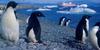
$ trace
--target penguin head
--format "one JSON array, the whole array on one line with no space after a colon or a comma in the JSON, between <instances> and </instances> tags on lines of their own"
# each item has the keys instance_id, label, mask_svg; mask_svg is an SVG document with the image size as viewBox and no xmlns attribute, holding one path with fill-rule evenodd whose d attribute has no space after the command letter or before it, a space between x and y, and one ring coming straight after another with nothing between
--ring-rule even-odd
<instances>
[{"instance_id":1,"label":"penguin head","mask_svg":"<svg viewBox=\"0 0 100 50\"><path fill-rule=\"evenodd\" d=\"M67 19L67 21L71 21L71 19Z\"/></svg>"},{"instance_id":2,"label":"penguin head","mask_svg":"<svg viewBox=\"0 0 100 50\"><path fill-rule=\"evenodd\" d=\"M85 15L81 18L85 19L89 19L91 16L87 15Z\"/></svg>"},{"instance_id":3,"label":"penguin head","mask_svg":"<svg viewBox=\"0 0 100 50\"><path fill-rule=\"evenodd\" d=\"M45 17L44 14L43 14L39 11L34 11L36 12L32 12L31 16L40 17Z\"/></svg>"},{"instance_id":4,"label":"penguin head","mask_svg":"<svg viewBox=\"0 0 100 50\"><path fill-rule=\"evenodd\" d=\"M99 26L100 29L100 22L98 22L93 26Z\"/></svg>"},{"instance_id":5,"label":"penguin head","mask_svg":"<svg viewBox=\"0 0 100 50\"><path fill-rule=\"evenodd\" d=\"M67 26L67 24L72 20L70 19L66 19L65 24L63 25Z\"/></svg>"},{"instance_id":6,"label":"penguin head","mask_svg":"<svg viewBox=\"0 0 100 50\"><path fill-rule=\"evenodd\" d=\"M63 16L60 18L64 19L62 18L67 18Z\"/></svg>"},{"instance_id":7,"label":"penguin head","mask_svg":"<svg viewBox=\"0 0 100 50\"><path fill-rule=\"evenodd\" d=\"M63 16L59 19L62 20L67 18Z\"/></svg>"},{"instance_id":8,"label":"penguin head","mask_svg":"<svg viewBox=\"0 0 100 50\"><path fill-rule=\"evenodd\" d=\"M10 1L9 3L8 1L7 8L12 7L12 8L16 8L17 4L15 1Z\"/></svg>"}]
</instances>

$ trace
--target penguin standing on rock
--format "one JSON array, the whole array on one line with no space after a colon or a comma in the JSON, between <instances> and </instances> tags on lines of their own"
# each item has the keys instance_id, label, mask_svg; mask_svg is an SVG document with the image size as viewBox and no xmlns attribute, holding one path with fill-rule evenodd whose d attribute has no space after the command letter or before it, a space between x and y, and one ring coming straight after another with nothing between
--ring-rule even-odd
<instances>
[{"instance_id":1,"label":"penguin standing on rock","mask_svg":"<svg viewBox=\"0 0 100 50\"><path fill-rule=\"evenodd\" d=\"M19 24L16 18L16 16L14 10L14 9L17 5L17 3L13 1L10 1L7 5L6 9L1 19L1 24L2 32L2 36L5 40L16 43L19 39Z\"/></svg>"},{"instance_id":2,"label":"penguin standing on rock","mask_svg":"<svg viewBox=\"0 0 100 50\"><path fill-rule=\"evenodd\" d=\"M33 12L32 13L28 20L28 25L26 29L27 42L40 43L42 43L41 38L41 27L37 17L42 16L44 16L41 12L37 11Z\"/></svg>"},{"instance_id":3,"label":"penguin standing on rock","mask_svg":"<svg viewBox=\"0 0 100 50\"><path fill-rule=\"evenodd\" d=\"M76 28L75 34L76 32L75 37L75 38L78 42L85 43L86 38L87 39L89 27L89 20L90 16L86 15L84 15L78 24Z\"/></svg>"},{"instance_id":4,"label":"penguin standing on rock","mask_svg":"<svg viewBox=\"0 0 100 50\"><path fill-rule=\"evenodd\" d=\"M64 26L65 24L66 18L65 17L61 17L59 23L60 26Z\"/></svg>"},{"instance_id":5,"label":"penguin standing on rock","mask_svg":"<svg viewBox=\"0 0 100 50\"><path fill-rule=\"evenodd\" d=\"M88 37L91 44L92 44L93 48L97 49L95 50L100 50L100 22L97 22L92 29L89 34L89 37Z\"/></svg>"}]
</instances>

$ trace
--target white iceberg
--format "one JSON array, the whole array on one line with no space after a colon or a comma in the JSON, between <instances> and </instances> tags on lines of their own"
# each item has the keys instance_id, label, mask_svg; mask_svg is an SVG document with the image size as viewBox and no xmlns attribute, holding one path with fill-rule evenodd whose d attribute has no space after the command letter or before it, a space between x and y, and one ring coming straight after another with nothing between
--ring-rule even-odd
<instances>
[{"instance_id":1,"label":"white iceberg","mask_svg":"<svg viewBox=\"0 0 100 50\"><path fill-rule=\"evenodd\" d=\"M40 8L36 9L36 11L50 11L52 9L43 8Z\"/></svg>"},{"instance_id":2,"label":"white iceberg","mask_svg":"<svg viewBox=\"0 0 100 50\"><path fill-rule=\"evenodd\" d=\"M89 9L87 4L81 4L79 5L78 5L74 8L70 8L70 10L69 11L63 10L65 11L57 11L57 13L66 13L69 14L67 13L76 14L95 14L96 12L96 11L90 8Z\"/></svg>"},{"instance_id":3,"label":"white iceberg","mask_svg":"<svg viewBox=\"0 0 100 50\"><path fill-rule=\"evenodd\" d=\"M86 4L80 4L82 5L77 5L77 7L84 7L85 8L89 6Z\"/></svg>"},{"instance_id":4,"label":"white iceberg","mask_svg":"<svg viewBox=\"0 0 100 50\"><path fill-rule=\"evenodd\" d=\"M44 8L57 8L59 6L57 5L46 5L48 6L44 6Z\"/></svg>"},{"instance_id":5,"label":"white iceberg","mask_svg":"<svg viewBox=\"0 0 100 50\"><path fill-rule=\"evenodd\" d=\"M96 12L96 11L90 8L87 8L88 6L84 4L85 5L81 5L74 8L71 8L69 11L65 10L61 11L57 11L57 13L66 13L69 14L67 13L74 14L95 14Z\"/></svg>"},{"instance_id":6,"label":"white iceberg","mask_svg":"<svg viewBox=\"0 0 100 50\"><path fill-rule=\"evenodd\" d=\"M84 13L92 14L96 13L96 11L92 9L88 8L83 8L77 7L75 8L71 8L69 11L72 13L83 13L86 14Z\"/></svg>"},{"instance_id":7,"label":"white iceberg","mask_svg":"<svg viewBox=\"0 0 100 50\"><path fill-rule=\"evenodd\" d=\"M80 4L82 5L77 5L77 7L73 8L72 7L69 11L72 13L85 13L92 14L96 13L96 11L90 8L89 9L87 4Z\"/></svg>"},{"instance_id":8,"label":"white iceberg","mask_svg":"<svg viewBox=\"0 0 100 50\"><path fill-rule=\"evenodd\" d=\"M57 11L57 13L62 13L69 14L72 13L66 10L64 11Z\"/></svg>"},{"instance_id":9,"label":"white iceberg","mask_svg":"<svg viewBox=\"0 0 100 50\"><path fill-rule=\"evenodd\" d=\"M64 2L60 4L60 6L67 7L72 7L77 5L71 2Z\"/></svg>"}]
</instances>

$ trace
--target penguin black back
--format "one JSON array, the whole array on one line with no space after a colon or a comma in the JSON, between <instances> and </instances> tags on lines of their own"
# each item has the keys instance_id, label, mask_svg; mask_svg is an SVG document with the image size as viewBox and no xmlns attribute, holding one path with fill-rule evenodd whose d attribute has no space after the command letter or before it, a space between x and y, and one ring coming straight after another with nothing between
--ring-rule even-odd
<instances>
[{"instance_id":1,"label":"penguin black back","mask_svg":"<svg viewBox=\"0 0 100 50\"><path fill-rule=\"evenodd\" d=\"M40 24L37 17L44 16L41 12L37 11L35 13L34 11L31 15L31 16L28 21L28 25L32 25L33 28L37 26L40 28Z\"/></svg>"},{"instance_id":2,"label":"penguin black back","mask_svg":"<svg viewBox=\"0 0 100 50\"><path fill-rule=\"evenodd\" d=\"M75 39L81 41L82 41L83 29L85 30L86 34L87 37L88 35L88 31L86 27L86 19L89 19L91 17L87 15L84 15L78 24L76 28L76 35Z\"/></svg>"},{"instance_id":3,"label":"penguin black back","mask_svg":"<svg viewBox=\"0 0 100 50\"><path fill-rule=\"evenodd\" d=\"M100 47L100 22L98 22L94 25L97 26L99 26L99 29L96 34L98 42L99 49Z\"/></svg>"},{"instance_id":4,"label":"penguin black back","mask_svg":"<svg viewBox=\"0 0 100 50\"><path fill-rule=\"evenodd\" d=\"M100 28L100 22L98 22L93 26L99 26Z\"/></svg>"},{"instance_id":5,"label":"penguin black back","mask_svg":"<svg viewBox=\"0 0 100 50\"><path fill-rule=\"evenodd\" d=\"M96 34L98 43L99 49L100 47L100 27L97 33Z\"/></svg>"},{"instance_id":6,"label":"penguin black back","mask_svg":"<svg viewBox=\"0 0 100 50\"><path fill-rule=\"evenodd\" d=\"M41 42L40 36L41 34L41 27L37 17L42 16L44 16L41 12L38 11L34 12L33 12L30 17L28 21L28 26L26 30L26 34L28 38L29 32L33 27L33 30L35 34L36 39L40 44Z\"/></svg>"}]
</instances>

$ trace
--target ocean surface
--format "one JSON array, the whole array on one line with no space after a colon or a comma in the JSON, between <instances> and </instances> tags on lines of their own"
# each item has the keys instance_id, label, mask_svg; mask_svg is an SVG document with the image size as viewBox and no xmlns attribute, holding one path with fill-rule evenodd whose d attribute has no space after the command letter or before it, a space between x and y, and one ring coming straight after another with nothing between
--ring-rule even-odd
<instances>
[{"instance_id":1,"label":"ocean surface","mask_svg":"<svg viewBox=\"0 0 100 50\"><path fill-rule=\"evenodd\" d=\"M59 6L55 8L51 8L51 11L41 11L46 17L44 18L46 18L52 22L56 24L58 24L59 20L62 16L64 16L69 19L71 19L71 23L68 25L72 28L76 28L76 27L78 23L82 17L82 16L86 14L72 14L58 13L56 12L60 10L59 8L61 7ZM91 4L87 6L89 7L87 8L90 8L96 11L96 13L94 14L87 14L88 15L92 17L88 20L90 20L90 29L95 23L100 21L100 8L99 10L100 6L98 5L97 5L93 4L95 5ZM30 16L31 12L33 12L37 9L32 8L33 11L26 11L29 9L21 9L17 11L17 12L21 14L25 14L29 16ZM45 5L40 5L43 6L47 6L47 4ZM63 8L65 9L61 9L64 10L68 8ZM51 5L52 5L52 4L51 3ZM34 5L33 4L33 6L34 6ZM23 18L24 18L24 17L23 16Z\"/></svg>"}]
</instances>

